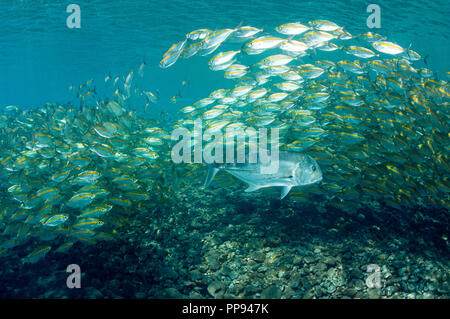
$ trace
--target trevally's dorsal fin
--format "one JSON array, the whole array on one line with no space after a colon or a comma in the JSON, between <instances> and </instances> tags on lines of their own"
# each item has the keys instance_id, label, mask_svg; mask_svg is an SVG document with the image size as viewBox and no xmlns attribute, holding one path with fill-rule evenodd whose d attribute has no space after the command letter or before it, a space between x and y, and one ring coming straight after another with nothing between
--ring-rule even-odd
<instances>
[{"instance_id":1,"label":"trevally's dorsal fin","mask_svg":"<svg viewBox=\"0 0 450 319\"><path fill-rule=\"evenodd\" d=\"M213 179L219 170L219 168L215 167L211 165L210 165L208 169L208 171L206 179L204 185L205 188L209 186L211 183Z\"/></svg>"}]
</instances>

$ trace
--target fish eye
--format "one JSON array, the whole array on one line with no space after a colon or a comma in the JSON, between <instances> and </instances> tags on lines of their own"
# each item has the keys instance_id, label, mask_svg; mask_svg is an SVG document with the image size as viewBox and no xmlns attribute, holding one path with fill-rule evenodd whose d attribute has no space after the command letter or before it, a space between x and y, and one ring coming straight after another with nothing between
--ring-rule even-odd
<instances>
[{"instance_id":1,"label":"fish eye","mask_svg":"<svg viewBox=\"0 0 450 319\"><path fill-rule=\"evenodd\" d=\"M313 165L311 168L311 169L313 172L316 171L316 167Z\"/></svg>"}]
</instances>

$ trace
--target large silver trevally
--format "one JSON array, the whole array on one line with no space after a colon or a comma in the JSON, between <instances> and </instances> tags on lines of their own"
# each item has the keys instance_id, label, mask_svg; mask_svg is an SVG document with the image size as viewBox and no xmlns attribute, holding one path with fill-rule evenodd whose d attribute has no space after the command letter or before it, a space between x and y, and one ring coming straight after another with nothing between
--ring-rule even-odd
<instances>
[{"instance_id":1,"label":"large silver trevally","mask_svg":"<svg viewBox=\"0 0 450 319\"><path fill-rule=\"evenodd\" d=\"M292 187L313 184L322 181L322 173L318 164L311 156L302 153L285 151L280 151L278 160L275 164L276 170L269 169L270 166L274 167L274 158L264 163L259 160L255 163L249 163L247 155L244 163L229 163L219 164L215 163L210 165L204 187L208 187L219 170L223 170L231 174L237 178L249 184L249 187L244 191L252 192L262 188L276 186L282 187L281 200L288 194Z\"/></svg>"}]
</instances>

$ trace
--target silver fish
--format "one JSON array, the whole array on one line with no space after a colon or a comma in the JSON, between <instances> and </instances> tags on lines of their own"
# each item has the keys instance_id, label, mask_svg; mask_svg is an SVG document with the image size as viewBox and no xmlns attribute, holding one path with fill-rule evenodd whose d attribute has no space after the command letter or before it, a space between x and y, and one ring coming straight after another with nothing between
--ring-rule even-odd
<instances>
[{"instance_id":1,"label":"silver fish","mask_svg":"<svg viewBox=\"0 0 450 319\"><path fill-rule=\"evenodd\" d=\"M223 170L231 174L237 178L249 184L245 192L252 192L262 188L276 186L282 187L281 200L288 194L292 187L297 186L313 184L322 181L322 173L318 164L311 156L301 153L296 152L280 151L278 161L269 156L270 160L265 163L259 160L255 163L250 163L247 156L244 163L218 164L210 164L204 187L209 186L217 172ZM276 171L270 168L275 163L277 167Z\"/></svg>"}]
</instances>

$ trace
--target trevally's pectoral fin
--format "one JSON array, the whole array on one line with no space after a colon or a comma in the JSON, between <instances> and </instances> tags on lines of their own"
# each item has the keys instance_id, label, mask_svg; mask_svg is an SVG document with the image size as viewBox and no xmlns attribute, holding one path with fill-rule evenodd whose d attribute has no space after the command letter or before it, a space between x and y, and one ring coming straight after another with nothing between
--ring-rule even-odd
<instances>
[{"instance_id":1,"label":"trevally's pectoral fin","mask_svg":"<svg viewBox=\"0 0 450 319\"><path fill-rule=\"evenodd\" d=\"M218 168L211 166L209 166L207 176L204 185L205 188L209 186L211 183L213 179L219 170Z\"/></svg>"},{"instance_id":2,"label":"trevally's pectoral fin","mask_svg":"<svg viewBox=\"0 0 450 319\"><path fill-rule=\"evenodd\" d=\"M261 188L262 187L254 184L249 184L249 186L246 190L245 188L245 192L252 192L257 190Z\"/></svg>"},{"instance_id":3,"label":"trevally's pectoral fin","mask_svg":"<svg viewBox=\"0 0 450 319\"><path fill-rule=\"evenodd\" d=\"M292 187L293 186L285 186L283 188L282 186L281 194L281 198L279 199L282 199L287 196Z\"/></svg>"}]
</instances>

